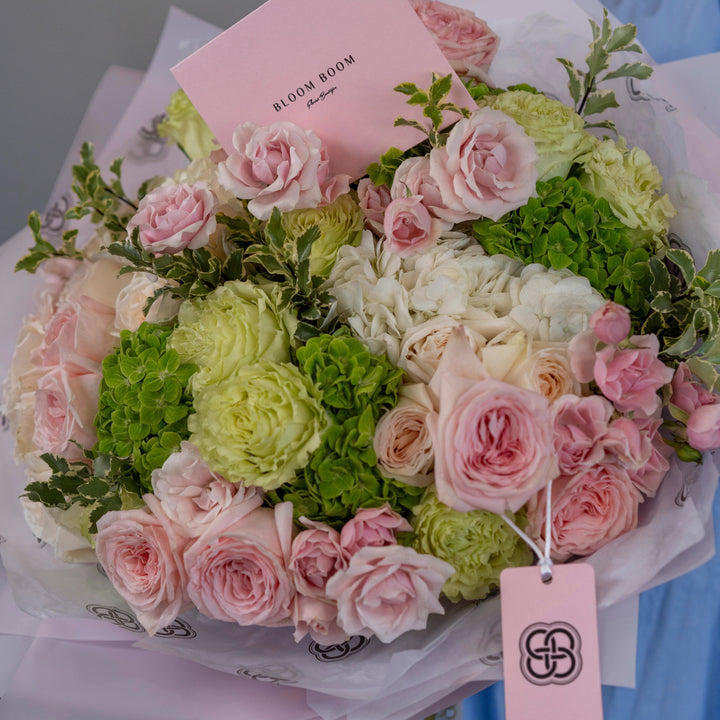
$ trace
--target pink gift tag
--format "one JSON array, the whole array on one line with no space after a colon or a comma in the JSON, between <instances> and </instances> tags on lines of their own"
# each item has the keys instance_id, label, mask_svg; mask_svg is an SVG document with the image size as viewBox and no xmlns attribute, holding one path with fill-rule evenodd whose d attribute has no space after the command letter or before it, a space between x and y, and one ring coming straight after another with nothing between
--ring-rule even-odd
<instances>
[{"instance_id":1,"label":"pink gift tag","mask_svg":"<svg viewBox=\"0 0 720 720\"><path fill-rule=\"evenodd\" d=\"M552 581L546 584L542 582L539 567L509 568L500 573L506 716L507 720L603 720L600 678L596 596L593 567L584 563L568 565L554 565Z\"/></svg>"},{"instance_id":2,"label":"pink gift tag","mask_svg":"<svg viewBox=\"0 0 720 720\"><path fill-rule=\"evenodd\" d=\"M392 145L405 150L426 138L416 129L392 126L398 115L428 123L417 106L406 105L406 96L392 90L402 82L413 82L423 89L430 86L433 71L443 76L454 72L407 0L270 0L172 69L174 75L226 151L232 150L232 134L237 125L250 121L264 126L276 121L291 121L316 133L327 146L333 173L346 173L356 179ZM456 75L449 100L460 106L474 107L474 103ZM448 124L461 116L446 113Z\"/></svg>"}]
</instances>

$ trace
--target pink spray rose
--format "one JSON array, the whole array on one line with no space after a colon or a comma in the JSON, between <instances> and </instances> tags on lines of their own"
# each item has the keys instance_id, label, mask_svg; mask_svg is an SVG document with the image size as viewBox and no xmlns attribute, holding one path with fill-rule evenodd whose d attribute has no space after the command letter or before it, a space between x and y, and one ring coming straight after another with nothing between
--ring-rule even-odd
<instances>
[{"instance_id":1,"label":"pink spray rose","mask_svg":"<svg viewBox=\"0 0 720 720\"><path fill-rule=\"evenodd\" d=\"M610 346L604 347L597 353L594 368L594 378L604 396L611 400L619 412L637 412L649 417L657 411L662 403L656 391L673 380L673 370L658 359L659 341L655 335L633 336L630 340L633 347L621 349Z\"/></svg>"},{"instance_id":2,"label":"pink spray rose","mask_svg":"<svg viewBox=\"0 0 720 720\"><path fill-rule=\"evenodd\" d=\"M343 547L350 555L357 553L361 548L370 546L375 547L396 544L395 531L411 531L412 528L408 521L390 508L389 503L377 508L364 508L357 511L355 517L346 522L340 533L340 540Z\"/></svg>"},{"instance_id":3,"label":"pink spray rose","mask_svg":"<svg viewBox=\"0 0 720 720\"><path fill-rule=\"evenodd\" d=\"M573 476L563 475L553 480L552 493L551 553L553 560L564 562L574 555L585 556L591 554L612 540L637 526L640 494L631 481L626 471L614 464L599 464ZM530 532L535 538L545 541L545 524L546 490L541 490L528 504L528 515Z\"/></svg>"},{"instance_id":4,"label":"pink spray rose","mask_svg":"<svg viewBox=\"0 0 720 720\"><path fill-rule=\"evenodd\" d=\"M386 208L383 225L385 236L385 247L391 252L401 257L408 257L416 253L422 252L434 245L441 232L441 226L438 220L432 217L422 203L422 196L414 195L393 200Z\"/></svg>"},{"instance_id":5,"label":"pink spray rose","mask_svg":"<svg viewBox=\"0 0 720 720\"><path fill-rule=\"evenodd\" d=\"M605 398L595 395L584 397L573 395L566 395L559 399L553 407L554 423L554 446L557 453L559 470L563 474L574 474L602 461L605 455L605 451L602 440L606 433L613 410L612 406Z\"/></svg>"},{"instance_id":6,"label":"pink spray rose","mask_svg":"<svg viewBox=\"0 0 720 720\"><path fill-rule=\"evenodd\" d=\"M292 619L296 629L294 635L295 642L299 642L308 633L314 641L323 645L329 645L343 642L348 639L348 634L338 626L337 621L338 608L335 602L313 597L297 594L294 603Z\"/></svg>"},{"instance_id":7,"label":"pink spray rose","mask_svg":"<svg viewBox=\"0 0 720 720\"><path fill-rule=\"evenodd\" d=\"M396 170L390 192L393 199L415 195L421 196L423 205L433 217L442 218L444 213L447 209L443 202L441 193L437 183L430 173L430 159L428 155L413 157L404 160ZM452 223L445 223L448 230Z\"/></svg>"},{"instance_id":8,"label":"pink spray rose","mask_svg":"<svg viewBox=\"0 0 720 720\"><path fill-rule=\"evenodd\" d=\"M287 568L292 540L293 527L291 503L281 503L272 508L258 507L255 498L250 498L248 503L241 503L227 509L218 516L184 553L184 563L188 578L188 595L200 612L210 618L246 625L281 626L290 624L295 594L294 587Z\"/></svg>"},{"instance_id":9,"label":"pink spray rose","mask_svg":"<svg viewBox=\"0 0 720 720\"><path fill-rule=\"evenodd\" d=\"M677 368L672 380L672 390L671 403L684 412L690 414L698 407L718 402L718 397L707 389L693 374L685 362L681 362Z\"/></svg>"},{"instance_id":10,"label":"pink spray rose","mask_svg":"<svg viewBox=\"0 0 720 720\"><path fill-rule=\"evenodd\" d=\"M321 599L325 598L325 587L329 578L339 570L346 568L351 553L342 547L340 533L328 525L303 518L302 521L308 528L299 532L293 540L289 568L298 592L305 596Z\"/></svg>"},{"instance_id":11,"label":"pink spray rose","mask_svg":"<svg viewBox=\"0 0 720 720\"><path fill-rule=\"evenodd\" d=\"M697 450L702 451L712 450L720 446L720 404L714 403L701 406L695 409L690 415L687 422L687 429L688 441L691 446Z\"/></svg>"},{"instance_id":12,"label":"pink spray rose","mask_svg":"<svg viewBox=\"0 0 720 720\"><path fill-rule=\"evenodd\" d=\"M594 369L597 352L598 340L596 336L592 330L586 330L575 335L568 344L568 348L571 368L578 381L582 383L590 383L594 378Z\"/></svg>"},{"instance_id":13,"label":"pink spray rose","mask_svg":"<svg viewBox=\"0 0 720 720\"><path fill-rule=\"evenodd\" d=\"M649 434L643 431L639 420L627 417L619 417L612 421L609 426L607 432L602 440L602 444L609 460L617 462L628 472L640 469L648 462L652 453L652 444Z\"/></svg>"},{"instance_id":14,"label":"pink spray rose","mask_svg":"<svg viewBox=\"0 0 720 720\"><path fill-rule=\"evenodd\" d=\"M140 509L114 511L106 514L97 522L96 550L97 556L116 590L128 603L142 625L151 635L171 623L181 611L187 600L184 589L186 581L181 555L185 540L175 535L171 525L155 506L152 514ZM152 496L145 496L152 501Z\"/></svg>"},{"instance_id":15,"label":"pink spray rose","mask_svg":"<svg viewBox=\"0 0 720 720\"><path fill-rule=\"evenodd\" d=\"M140 241L145 248L156 255L175 254L187 248L196 249L205 246L216 229L215 213L218 205L217 199L204 183L189 184L181 183L162 185L146 195L139 203L138 210L128 223L127 230L129 235L138 227Z\"/></svg>"},{"instance_id":16,"label":"pink spray rose","mask_svg":"<svg viewBox=\"0 0 720 720\"><path fill-rule=\"evenodd\" d=\"M152 471L152 483L153 491L169 518L176 524L178 533L197 538L216 517L228 507L241 503L255 503L259 507L262 503L262 499L255 489L227 481L219 475L211 471L195 446L189 442L183 440L179 451L170 455L161 468Z\"/></svg>"},{"instance_id":17,"label":"pink spray rose","mask_svg":"<svg viewBox=\"0 0 720 720\"><path fill-rule=\"evenodd\" d=\"M500 111L485 107L476 111L468 118L461 119L450 132L446 146L432 149L430 154L431 174L439 187L446 210L442 212L443 219L453 222L485 217L497 220L510 211L523 206L534 193L537 179L536 163L538 155L533 141L519 124Z\"/></svg>"},{"instance_id":18,"label":"pink spray rose","mask_svg":"<svg viewBox=\"0 0 720 720\"><path fill-rule=\"evenodd\" d=\"M611 301L609 301L593 313L589 320L589 325L599 340L604 343L616 345L626 339L630 332L631 326L630 313L626 307Z\"/></svg>"},{"instance_id":19,"label":"pink spray rose","mask_svg":"<svg viewBox=\"0 0 720 720\"><path fill-rule=\"evenodd\" d=\"M387 545L380 547L364 547L354 554L347 569L336 573L327 583L327 596L338 603L338 625L349 635L377 636L383 643L389 643L407 631L425 629L430 612L444 614L444 609L439 601L439 594L445 582L455 571L451 565L431 555L420 554L411 548L397 545Z\"/></svg>"},{"instance_id":20,"label":"pink spray rose","mask_svg":"<svg viewBox=\"0 0 720 720\"><path fill-rule=\"evenodd\" d=\"M239 125L233 133L233 150L225 161L218 166L219 177L222 185L234 193L238 198L251 200L248 206L251 213L264 221L269 218L275 206L284 213L297 208L316 208L323 200L323 188L330 179L326 152L319 137L314 133L289 122L280 121L265 127L249 122Z\"/></svg>"},{"instance_id":21,"label":"pink spray rose","mask_svg":"<svg viewBox=\"0 0 720 720\"><path fill-rule=\"evenodd\" d=\"M425 26L430 32L454 70L461 75L469 75L483 80L487 80L487 72L500 42L497 36L489 27L486 22L470 11L443 3L439 0L411 0L412 5Z\"/></svg>"},{"instance_id":22,"label":"pink spray rose","mask_svg":"<svg viewBox=\"0 0 720 720\"><path fill-rule=\"evenodd\" d=\"M664 442L659 432L663 422L661 417L635 420L641 433L649 439L650 445L650 454L648 460L638 468L628 470L628 475L635 486L645 495L649 497L654 497L659 486L669 469L668 459L673 453L672 448Z\"/></svg>"},{"instance_id":23,"label":"pink spray rose","mask_svg":"<svg viewBox=\"0 0 720 720\"><path fill-rule=\"evenodd\" d=\"M376 186L369 178L364 178L359 181L357 191L358 195L359 205L365 216L365 225L374 232L377 236L381 236L384 232L383 225L385 210L392 199L390 193L390 189L385 185Z\"/></svg>"}]
</instances>

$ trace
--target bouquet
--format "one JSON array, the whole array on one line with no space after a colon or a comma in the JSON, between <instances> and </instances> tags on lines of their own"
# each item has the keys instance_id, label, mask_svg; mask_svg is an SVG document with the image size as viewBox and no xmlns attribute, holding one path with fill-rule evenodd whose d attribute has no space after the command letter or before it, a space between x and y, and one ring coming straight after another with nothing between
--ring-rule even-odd
<instances>
[{"instance_id":1,"label":"bouquet","mask_svg":"<svg viewBox=\"0 0 720 720\"><path fill-rule=\"evenodd\" d=\"M638 51L634 27L591 22L592 42L583 68L564 58L570 105L529 84L497 85L492 74L498 36L474 13L433 0L412 0L413 7L460 77L432 74L424 88L408 81L394 89L407 97L407 113L395 124L417 130L417 144L406 151L391 146L360 180L336 172L320 136L287 121L261 127L240 117L230 151L222 151L182 90L173 95L158 132L183 149L188 162L169 177L149 177L135 192L123 187L121 159L102 170L87 143L73 172L74 202L65 216L78 222L57 247L46 240L38 213L28 220L35 242L16 269L42 273L35 312L23 324L4 393L16 449L30 480L21 499L28 524L67 563L86 563L85 579L98 565L132 617L151 636L166 636L179 627L213 639L203 663L240 673L212 654L239 645L272 680L325 690L321 678L273 663L275 652L257 649L270 636L287 659L291 643L310 643L311 653L351 655L369 644L416 651L415 664L474 617L491 636L500 571L508 567L585 558L601 571L668 509L659 497L673 476L691 483L720 442L717 370L720 249L699 261L668 238L674 209L650 156L620 136L607 111L619 107L612 82L648 78L652 68L625 55ZM653 562L631 591L608 571L598 582L605 605L638 589L674 557ZM453 83L462 83L473 101L467 108L447 100ZM364 682L376 685L387 668L376 664Z\"/></svg>"}]
</instances>

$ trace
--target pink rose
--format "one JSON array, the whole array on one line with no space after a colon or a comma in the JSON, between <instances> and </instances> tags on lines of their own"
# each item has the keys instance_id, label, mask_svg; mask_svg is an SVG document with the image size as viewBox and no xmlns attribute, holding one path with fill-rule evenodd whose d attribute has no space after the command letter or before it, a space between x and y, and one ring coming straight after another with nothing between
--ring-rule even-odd
<instances>
[{"instance_id":1,"label":"pink rose","mask_svg":"<svg viewBox=\"0 0 720 720\"><path fill-rule=\"evenodd\" d=\"M443 202L441 193L437 183L430 173L430 159L428 155L417 157L412 157L403 161L396 171L390 193L393 199L415 195L421 196L423 205L429 211L432 216L442 219L444 213L447 209ZM446 221L444 229L449 229L452 223Z\"/></svg>"},{"instance_id":2,"label":"pink rose","mask_svg":"<svg viewBox=\"0 0 720 720\"><path fill-rule=\"evenodd\" d=\"M473 351L463 331L456 328L449 341L447 348L429 388L439 402L439 411L429 414L428 423L433 440L435 456L435 483L440 501L460 512L481 509L502 513L507 508L516 511L558 472L552 440L552 418L547 400L540 394L489 378L484 367Z\"/></svg>"},{"instance_id":3,"label":"pink rose","mask_svg":"<svg viewBox=\"0 0 720 720\"><path fill-rule=\"evenodd\" d=\"M327 596L338 603L338 625L349 635L377 636L383 643L390 643L406 631L425 629L429 613L445 614L438 597L445 582L455 571L451 565L431 555L421 555L411 548L397 545L388 545L380 547L364 547L353 556L347 569L337 573L327 582Z\"/></svg>"},{"instance_id":4,"label":"pink rose","mask_svg":"<svg viewBox=\"0 0 720 720\"><path fill-rule=\"evenodd\" d=\"M348 639L348 634L338 626L337 621L338 608L336 603L321 599L297 594L295 600L292 619L296 629L293 637L297 643L308 633L315 642L325 645L341 643Z\"/></svg>"},{"instance_id":5,"label":"pink rose","mask_svg":"<svg viewBox=\"0 0 720 720\"><path fill-rule=\"evenodd\" d=\"M639 468L628 470L628 475L635 486L644 494L649 497L654 497L660 484L669 470L669 457L673 454L673 450L663 439L659 431L662 424L662 417L636 420L639 430L649 439L651 450L648 460Z\"/></svg>"},{"instance_id":6,"label":"pink rose","mask_svg":"<svg viewBox=\"0 0 720 720\"><path fill-rule=\"evenodd\" d=\"M697 450L702 451L712 450L720 446L720 404L714 403L698 407L690 413L687 423L687 429L688 441L691 446Z\"/></svg>"},{"instance_id":7,"label":"pink rose","mask_svg":"<svg viewBox=\"0 0 720 720\"><path fill-rule=\"evenodd\" d=\"M450 131L446 146L432 149L430 154L431 174L440 189L443 202L447 209L443 214L443 219L453 222L485 217L497 220L510 211L525 205L530 197L534 195L537 178L536 162L538 157L534 142L519 124L500 111L483 106L468 118L461 119Z\"/></svg>"},{"instance_id":8,"label":"pink rose","mask_svg":"<svg viewBox=\"0 0 720 720\"><path fill-rule=\"evenodd\" d=\"M662 403L656 391L673 380L673 370L658 359L659 343L655 335L633 336L630 340L633 347L621 350L611 346L604 347L597 353L594 368L594 378L603 395L609 399L620 412L642 412L646 417L654 414Z\"/></svg>"},{"instance_id":9,"label":"pink rose","mask_svg":"<svg viewBox=\"0 0 720 720\"><path fill-rule=\"evenodd\" d=\"M144 248L156 255L175 254L187 248L196 249L205 246L216 229L215 213L218 205L217 199L204 183L189 184L181 183L162 185L145 196L139 203L137 212L128 223L127 229L128 235L132 235L134 229L139 227L139 238Z\"/></svg>"},{"instance_id":10,"label":"pink rose","mask_svg":"<svg viewBox=\"0 0 720 720\"><path fill-rule=\"evenodd\" d=\"M619 417L612 421L609 426L607 432L602 440L602 444L609 459L612 458L628 471L641 469L649 460L652 453L652 443L648 433L642 431L639 421L629 417Z\"/></svg>"},{"instance_id":11,"label":"pink rose","mask_svg":"<svg viewBox=\"0 0 720 720\"><path fill-rule=\"evenodd\" d=\"M454 70L461 75L465 74L483 80L487 80L487 72L498 47L499 39L484 21L468 10L448 5L438 0L411 0L412 5L425 26L430 32Z\"/></svg>"},{"instance_id":12,"label":"pink rose","mask_svg":"<svg viewBox=\"0 0 720 720\"><path fill-rule=\"evenodd\" d=\"M258 507L262 504L262 496L254 489L229 482L217 474L211 471L195 446L189 442L183 440L179 451L170 455L161 468L152 471L152 491L159 501L170 520L176 524L178 533L197 538L206 528L225 509L242 502L254 504Z\"/></svg>"},{"instance_id":13,"label":"pink rose","mask_svg":"<svg viewBox=\"0 0 720 720\"><path fill-rule=\"evenodd\" d=\"M432 246L440 236L441 228L439 221L433 218L422 203L422 196L415 195L392 200L386 208L383 225L385 236L385 249L401 257L408 257L414 254L423 252Z\"/></svg>"},{"instance_id":14,"label":"pink rose","mask_svg":"<svg viewBox=\"0 0 720 720\"><path fill-rule=\"evenodd\" d=\"M670 402L684 412L689 414L693 412L696 408L704 405L713 404L718 401L718 397L707 389L693 374L685 362L681 362L677 368L672 380L672 394Z\"/></svg>"},{"instance_id":15,"label":"pink rose","mask_svg":"<svg viewBox=\"0 0 720 720\"><path fill-rule=\"evenodd\" d=\"M181 556L184 540L175 535L170 524L155 507L152 515L141 509L114 511L105 514L97 523L96 554L116 590L128 603L147 632L152 635L158 630L168 625L176 618L188 600L184 590L186 581Z\"/></svg>"},{"instance_id":16,"label":"pink rose","mask_svg":"<svg viewBox=\"0 0 720 720\"><path fill-rule=\"evenodd\" d=\"M62 455L70 459L82 458L82 451L73 443L77 443L83 448L89 449L98 441L93 422L97 413L101 377L100 366L87 359L85 366L71 362L65 363L61 362L43 375L38 382L38 387L35 397L35 428L32 441L41 451Z\"/></svg>"},{"instance_id":17,"label":"pink rose","mask_svg":"<svg viewBox=\"0 0 720 720\"><path fill-rule=\"evenodd\" d=\"M37 353L37 360L43 367L51 367L61 363L61 353L65 361L77 354L82 357L100 363L115 345L114 329L115 309L95 300L88 296L82 296L71 302L64 303L51 318L45 330L45 335Z\"/></svg>"},{"instance_id":18,"label":"pink rose","mask_svg":"<svg viewBox=\"0 0 720 720\"><path fill-rule=\"evenodd\" d=\"M311 131L303 129L291 122L276 122L265 128L249 121L237 127L233 134L233 152L218 167L220 183L239 198L251 200L248 206L251 213L261 220L269 218L275 206L283 213L298 208L318 207L323 198L322 187L329 179L327 159L321 140Z\"/></svg>"},{"instance_id":19,"label":"pink rose","mask_svg":"<svg viewBox=\"0 0 720 720\"><path fill-rule=\"evenodd\" d=\"M427 486L432 480L432 471L434 460L432 441L427 424L427 417L432 408L428 397L426 403L418 402L414 397L403 396L396 406L384 414L378 421L373 440L373 445L379 466L385 475L415 486ZM417 394L421 394L425 386L412 386Z\"/></svg>"},{"instance_id":20,"label":"pink rose","mask_svg":"<svg viewBox=\"0 0 720 720\"><path fill-rule=\"evenodd\" d=\"M365 225L374 232L377 236L381 236L384 232L383 225L385 210L392 199L389 188L385 185L376 186L369 178L364 178L359 181L357 191L358 195L359 205L365 216Z\"/></svg>"},{"instance_id":21,"label":"pink rose","mask_svg":"<svg viewBox=\"0 0 720 720\"><path fill-rule=\"evenodd\" d=\"M387 545L396 544L395 531L411 531L412 528L408 521L390 508L389 504L385 504L378 508L365 508L358 510L354 518L345 523L340 534L340 540L343 547L351 556L364 547L381 547Z\"/></svg>"},{"instance_id":22,"label":"pink rose","mask_svg":"<svg viewBox=\"0 0 720 720\"><path fill-rule=\"evenodd\" d=\"M255 498L226 509L184 553L184 564L188 578L188 595L200 612L210 618L246 625L279 626L290 624L296 592L287 570L292 540L292 503L279 503L274 508L256 507Z\"/></svg>"},{"instance_id":23,"label":"pink rose","mask_svg":"<svg viewBox=\"0 0 720 720\"><path fill-rule=\"evenodd\" d=\"M599 464L573 476L563 475L553 481L552 495L551 558L562 563L574 555L585 556L591 554L617 537L635 528L638 520L638 508L641 496L631 481L626 471L614 464ZM536 539L545 540L545 521L546 491L542 490L528 504L529 531Z\"/></svg>"},{"instance_id":24,"label":"pink rose","mask_svg":"<svg viewBox=\"0 0 720 720\"><path fill-rule=\"evenodd\" d=\"M346 569L350 554L341 544L340 533L328 525L303 518L302 522L309 528L302 531L293 539L289 567L297 591L305 596L321 599L325 599L325 587L329 578L339 570Z\"/></svg>"},{"instance_id":25,"label":"pink rose","mask_svg":"<svg viewBox=\"0 0 720 720\"><path fill-rule=\"evenodd\" d=\"M46 310L49 315L55 312L56 306L68 280L82 264L80 260L63 257L51 257L41 264L40 273L44 283L34 292L33 298L36 305L44 316Z\"/></svg>"},{"instance_id":26,"label":"pink rose","mask_svg":"<svg viewBox=\"0 0 720 720\"><path fill-rule=\"evenodd\" d=\"M594 369L597 352L598 340L592 330L586 330L575 335L571 340L568 346L571 368L578 381L582 383L590 383L594 378Z\"/></svg>"},{"instance_id":27,"label":"pink rose","mask_svg":"<svg viewBox=\"0 0 720 720\"><path fill-rule=\"evenodd\" d=\"M479 509L502 513L507 508L516 511L556 474L556 464L552 442L552 423L547 401L542 395L495 380L471 381L460 378L447 378L441 386L439 413L430 415L428 420L434 443L435 455L435 482L440 501L460 512Z\"/></svg>"},{"instance_id":28,"label":"pink rose","mask_svg":"<svg viewBox=\"0 0 720 720\"><path fill-rule=\"evenodd\" d=\"M609 421L613 412L613 406L604 398L596 395L585 397L566 395L558 400L553 407L554 421L554 446L557 453L559 470L563 474L574 474L602 461L605 455L605 451L602 440L607 430Z\"/></svg>"},{"instance_id":29,"label":"pink rose","mask_svg":"<svg viewBox=\"0 0 720 720\"><path fill-rule=\"evenodd\" d=\"M589 320L589 325L599 340L604 343L616 345L626 339L630 332L631 328L630 312L626 307L611 301L609 301L593 313Z\"/></svg>"}]
</instances>

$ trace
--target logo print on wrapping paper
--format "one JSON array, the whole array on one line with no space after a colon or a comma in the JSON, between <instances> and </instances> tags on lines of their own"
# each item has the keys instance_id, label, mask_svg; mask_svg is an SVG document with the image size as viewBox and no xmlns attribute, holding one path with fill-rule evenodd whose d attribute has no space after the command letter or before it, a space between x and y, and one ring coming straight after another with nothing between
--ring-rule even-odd
<instances>
[{"instance_id":1,"label":"logo print on wrapping paper","mask_svg":"<svg viewBox=\"0 0 720 720\"><path fill-rule=\"evenodd\" d=\"M553 623L534 623L525 629L520 638L520 665L523 676L531 683L537 685L557 684L564 685L573 682L582 670L581 642L580 633L571 625L564 622Z\"/></svg>"},{"instance_id":2,"label":"logo print on wrapping paper","mask_svg":"<svg viewBox=\"0 0 720 720\"><path fill-rule=\"evenodd\" d=\"M134 633L146 633L144 629L132 612L115 607L96 604L87 604L86 609L100 619L105 620ZM172 623L156 632L154 637L167 638L195 638L197 634L186 621L178 617Z\"/></svg>"},{"instance_id":3,"label":"logo print on wrapping paper","mask_svg":"<svg viewBox=\"0 0 720 720\"><path fill-rule=\"evenodd\" d=\"M342 660L362 650L370 643L370 639L362 636L352 636L348 641L330 645L322 645L316 642L311 642L308 648L309 652L317 659L322 662L334 662Z\"/></svg>"},{"instance_id":4,"label":"logo print on wrapping paper","mask_svg":"<svg viewBox=\"0 0 720 720\"><path fill-rule=\"evenodd\" d=\"M180 638L193 639L198 635L187 622L179 617L165 627L159 630L155 633L155 637L174 638Z\"/></svg>"},{"instance_id":5,"label":"logo print on wrapping paper","mask_svg":"<svg viewBox=\"0 0 720 720\"><path fill-rule=\"evenodd\" d=\"M274 664L248 668L239 668L235 674L261 682L273 684L287 685L296 684L301 674L296 669L286 665Z\"/></svg>"}]
</instances>

